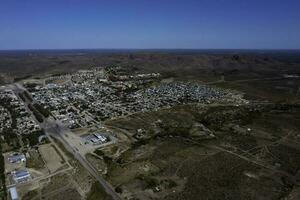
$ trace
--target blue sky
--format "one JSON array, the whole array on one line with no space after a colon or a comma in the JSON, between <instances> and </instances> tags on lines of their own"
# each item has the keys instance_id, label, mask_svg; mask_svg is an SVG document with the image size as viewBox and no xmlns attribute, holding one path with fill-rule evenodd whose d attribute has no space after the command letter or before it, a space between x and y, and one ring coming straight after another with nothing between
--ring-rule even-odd
<instances>
[{"instance_id":1,"label":"blue sky","mask_svg":"<svg viewBox=\"0 0 300 200\"><path fill-rule=\"evenodd\" d=\"M96 0L0 0L0 49L54 49L77 48L166 48L235 49L300 49L300 0L294 0Z\"/></svg>"}]
</instances>

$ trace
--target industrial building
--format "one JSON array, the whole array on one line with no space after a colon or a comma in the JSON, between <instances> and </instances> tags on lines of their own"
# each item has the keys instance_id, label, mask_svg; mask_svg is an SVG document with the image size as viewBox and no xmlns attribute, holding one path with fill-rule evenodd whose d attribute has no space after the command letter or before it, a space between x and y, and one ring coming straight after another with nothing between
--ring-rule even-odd
<instances>
[{"instance_id":1,"label":"industrial building","mask_svg":"<svg viewBox=\"0 0 300 200\"><path fill-rule=\"evenodd\" d=\"M24 154L14 154L8 158L9 162L11 163L15 163L26 162L26 158Z\"/></svg>"},{"instance_id":2,"label":"industrial building","mask_svg":"<svg viewBox=\"0 0 300 200\"><path fill-rule=\"evenodd\" d=\"M93 133L95 134L91 134L85 137L85 138L87 142L87 143L98 144L102 144L108 142L109 138L106 136L99 133Z\"/></svg>"},{"instance_id":3,"label":"industrial building","mask_svg":"<svg viewBox=\"0 0 300 200\"><path fill-rule=\"evenodd\" d=\"M22 170L12 172L14 181L17 183L22 183L28 181L30 178L30 174L28 170L26 169Z\"/></svg>"}]
</instances>

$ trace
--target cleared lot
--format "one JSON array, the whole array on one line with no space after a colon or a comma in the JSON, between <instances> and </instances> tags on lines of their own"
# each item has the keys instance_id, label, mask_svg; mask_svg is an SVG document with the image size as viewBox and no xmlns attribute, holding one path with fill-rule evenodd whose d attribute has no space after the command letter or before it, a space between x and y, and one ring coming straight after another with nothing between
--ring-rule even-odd
<instances>
[{"instance_id":1,"label":"cleared lot","mask_svg":"<svg viewBox=\"0 0 300 200\"><path fill-rule=\"evenodd\" d=\"M41 155L45 162L48 169L49 169L50 173L52 173L56 171L64 165L64 161L63 159L57 152L51 144L47 144L39 146L39 150L41 154Z\"/></svg>"}]
</instances>

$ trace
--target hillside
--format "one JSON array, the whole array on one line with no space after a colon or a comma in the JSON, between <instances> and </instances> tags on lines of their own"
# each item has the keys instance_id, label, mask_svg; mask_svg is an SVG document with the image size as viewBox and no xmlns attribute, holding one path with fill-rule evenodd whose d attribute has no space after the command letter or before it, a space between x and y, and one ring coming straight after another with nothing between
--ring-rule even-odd
<instances>
[{"instance_id":1,"label":"hillside","mask_svg":"<svg viewBox=\"0 0 300 200\"><path fill-rule=\"evenodd\" d=\"M192 54L151 53L124 53L120 54L97 54L75 55L70 55L66 54L62 55L0 55L0 73L7 73L14 77L23 77L35 75L43 75L50 72L54 74L71 72L80 69L106 65L116 65L127 66L129 70L153 72L160 72L165 76L179 77L184 78L184 77L200 79L219 79L220 75L225 75L227 79L231 79L247 77L275 76L279 74L288 73L300 73L300 68L298 63L290 63L276 60L269 57L258 55L232 55L228 54L224 55Z\"/></svg>"}]
</instances>

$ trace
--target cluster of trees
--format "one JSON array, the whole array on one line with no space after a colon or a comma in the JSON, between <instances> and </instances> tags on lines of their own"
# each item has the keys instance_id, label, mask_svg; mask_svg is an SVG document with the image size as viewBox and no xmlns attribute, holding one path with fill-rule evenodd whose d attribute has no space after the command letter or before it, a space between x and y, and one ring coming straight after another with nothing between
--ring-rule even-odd
<instances>
[{"instance_id":1,"label":"cluster of trees","mask_svg":"<svg viewBox=\"0 0 300 200\"><path fill-rule=\"evenodd\" d=\"M24 85L29 92L31 92L35 91L35 87L39 85L35 83L28 83L24 84Z\"/></svg>"},{"instance_id":2,"label":"cluster of trees","mask_svg":"<svg viewBox=\"0 0 300 200\"><path fill-rule=\"evenodd\" d=\"M28 105L29 108L33 113L36 119L41 123L44 121L42 114L40 114L40 112L31 104Z\"/></svg>"},{"instance_id":3,"label":"cluster of trees","mask_svg":"<svg viewBox=\"0 0 300 200\"><path fill-rule=\"evenodd\" d=\"M24 144L29 144L30 147L31 145L31 147L39 144L39 137L42 135L44 135L44 131L42 130L38 130L40 131L35 131L29 134L23 135L22 138Z\"/></svg>"},{"instance_id":4,"label":"cluster of trees","mask_svg":"<svg viewBox=\"0 0 300 200\"><path fill-rule=\"evenodd\" d=\"M4 137L4 141L8 144L9 147L13 149L17 149L20 148L19 139L17 134L10 128L8 129L4 129L0 134L0 135Z\"/></svg>"},{"instance_id":5,"label":"cluster of trees","mask_svg":"<svg viewBox=\"0 0 300 200\"><path fill-rule=\"evenodd\" d=\"M18 93L19 97L25 102L27 98L29 101L33 101L32 97L31 96L27 91L22 92Z\"/></svg>"},{"instance_id":6,"label":"cluster of trees","mask_svg":"<svg viewBox=\"0 0 300 200\"><path fill-rule=\"evenodd\" d=\"M20 93L18 94L19 96L22 100L23 101L24 101L25 103L26 99L24 95L24 93Z\"/></svg>"},{"instance_id":7,"label":"cluster of trees","mask_svg":"<svg viewBox=\"0 0 300 200\"><path fill-rule=\"evenodd\" d=\"M47 108L46 110L45 107L43 105L36 103L32 105L34 106L33 107L38 111L40 112L38 113L41 113L45 118L46 116L46 118L50 116L51 113L50 112Z\"/></svg>"},{"instance_id":8,"label":"cluster of trees","mask_svg":"<svg viewBox=\"0 0 300 200\"><path fill-rule=\"evenodd\" d=\"M23 92L23 93L26 98L30 101L34 101L33 100L30 94L26 91Z\"/></svg>"}]
</instances>

